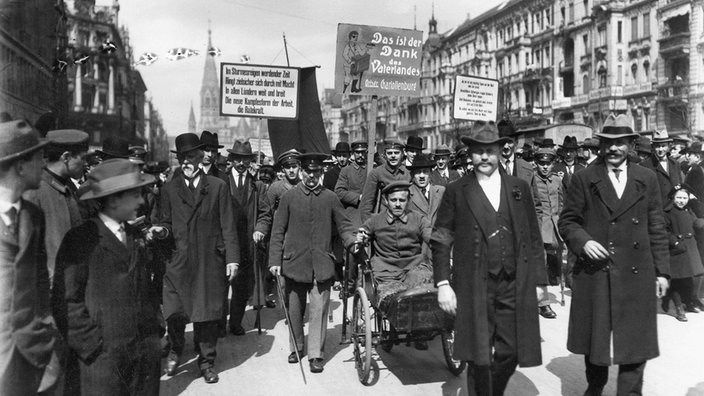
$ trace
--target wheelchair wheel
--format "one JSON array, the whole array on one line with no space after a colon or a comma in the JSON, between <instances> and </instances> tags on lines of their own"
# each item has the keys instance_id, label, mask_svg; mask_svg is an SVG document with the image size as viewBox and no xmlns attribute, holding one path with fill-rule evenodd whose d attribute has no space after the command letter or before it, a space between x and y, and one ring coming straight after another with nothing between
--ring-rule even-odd
<instances>
[{"instance_id":1,"label":"wheelchair wheel","mask_svg":"<svg viewBox=\"0 0 704 396\"><path fill-rule=\"evenodd\" d=\"M447 365L449 370L453 375L458 376L463 372L466 367L467 363L464 361L455 360L453 357L454 347L454 330L444 330L441 334L441 339L443 351L445 359Z\"/></svg>"},{"instance_id":2,"label":"wheelchair wheel","mask_svg":"<svg viewBox=\"0 0 704 396\"><path fill-rule=\"evenodd\" d=\"M369 302L366 294L362 288L358 288L355 294L353 302L352 337L354 348L354 353L355 363L359 379L362 384L366 384L370 374L372 354L372 327Z\"/></svg>"}]
</instances>

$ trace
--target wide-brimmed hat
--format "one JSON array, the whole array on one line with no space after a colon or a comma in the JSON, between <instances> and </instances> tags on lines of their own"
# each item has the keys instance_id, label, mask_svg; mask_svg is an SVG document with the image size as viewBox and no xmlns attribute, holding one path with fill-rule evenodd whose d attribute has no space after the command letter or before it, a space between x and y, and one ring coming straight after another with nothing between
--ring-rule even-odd
<instances>
[{"instance_id":1,"label":"wide-brimmed hat","mask_svg":"<svg viewBox=\"0 0 704 396\"><path fill-rule=\"evenodd\" d=\"M351 149L354 151L367 151L368 149L368 142L364 141L356 141L351 144Z\"/></svg>"},{"instance_id":2,"label":"wide-brimmed hat","mask_svg":"<svg viewBox=\"0 0 704 396\"><path fill-rule=\"evenodd\" d=\"M593 148L598 149L600 144L600 142L598 138L588 138L579 146L582 148Z\"/></svg>"},{"instance_id":3,"label":"wide-brimmed hat","mask_svg":"<svg viewBox=\"0 0 704 396\"><path fill-rule=\"evenodd\" d=\"M203 145L198 136L194 133L186 133L176 136L175 142L176 150L171 150L172 153L180 154L184 154L190 151L203 148Z\"/></svg>"},{"instance_id":4,"label":"wide-brimmed hat","mask_svg":"<svg viewBox=\"0 0 704 396\"><path fill-rule=\"evenodd\" d=\"M553 161L557 156L556 152L554 149L545 147L540 147L537 151L534 156L534 160L537 161Z\"/></svg>"},{"instance_id":5,"label":"wide-brimmed hat","mask_svg":"<svg viewBox=\"0 0 704 396\"><path fill-rule=\"evenodd\" d=\"M448 156L452 154L452 152L448 146L446 145L441 145L436 148L435 147L434 154L436 156Z\"/></svg>"},{"instance_id":6,"label":"wide-brimmed hat","mask_svg":"<svg viewBox=\"0 0 704 396\"><path fill-rule=\"evenodd\" d=\"M660 130L655 130L653 133L652 143L663 143L672 142L673 140L671 137L670 139L667 129L664 129Z\"/></svg>"},{"instance_id":7,"label":"wide-brimmed hat","mask_svg":"<svg viewBox=\"0 0 704 396\"><path fill-rule=\"evenodd\" d=\"M65 150L87 151L89 146L88 144L89 136L86 132L74 129L63 129L59 130L51 130L46 133L46 140L50 141L50 146L58 149Z\"/></svg>"},{"instance_id":8,"label":"wide-brimmed hat","mask_svg":"<svg viewBox=\"0 0 704 396\"><path fill-rule=\"evenodd\" d=\"M415 156L411 164L407 166L407 169L412 171L419 169L433 169L436 165L434 161L432 161L429 155L420 154Z\"/></svg>"},{"instance_id":9,"label":"wide-brimmed hat","mask_svg":"<svg viewBox=\"0 0 704 396\"><path fill-rule=\"evenodd\" d=\"M241 141L237 140L233 143L233 147L231 149L227 149L229 156L239 156L252 157L256 157L256 153L253 152L249 141Z\"/></svg>"},{"instance_id":10,"label":"wide-brimmed hat","mask_svg":"<svg viewBox=\"0 0 704 396\"><path fill-rule=\"evenodd\" d=\"M552 138L545 138L541 140L540 139L537 144L539 148L554 148L556 145L553 140Z\"/></svg>"},{"instance_id":11,"label":"wide-brimmed hat","mask_svg":"<svg viewBox=\"0 0 704 396\"><path fill-rule=\"evenodd\" d=\"M559 146L563 149L576 149L580 148L580 146L577 142L577 140L576 136L565 136L563 142L563 144Z\"/></svg>"},{"instance_id":12,"label":"wide-brimmed hat","mask_svg":"<svg viewBox=\"0 0 704 396\"><path fill-rule=\"evenodd\" d=\"M424 148L424 141L421 137L415 136L408 136L405 146L406 151L407 150L415 150L422 151Z\"/></svg>"},{"instance_id":13,"label":"wide-brimmed hat","mask_svg":"<svg viewBox=\"0 0 704 396\"><path fill-rule=\"evenodd\" d=\"M506 119L501 119L496 125L500 137L507 137L513 139L513 135L515 135L517 131L515 126L510 120Z\"/></svg>"},{"instance_id":14,"label":"wide-brimmed hat","mask_svg":"<svg viewBox=\"0 0 704 396\"><path fill-rule=\"evenodd\" d=\"M127 159L129 155L129 141L123 138L116 136L109 136L103 140L102 149L96 150L99 154L104 160L108 159L119 158Z\"/></svg>"},{"instance_id":15,"label":"wide-brimmed hat","mask_svg":"<svg viewBox=\"0 0 704 396\"><path fill-rule=\"evenodd\" d=\"M685 183L681 183L683 184L678 184L674 185L670 191L668 193L668 199L672 200L673 199L676 192L681 190L685 190L687 192L691 195L695 195L695 197L696 197L694 189L689 185Z\"/></svg>"},{"instance_id":16,"label":"wide-brimmed hat","mask_svg":"<svg viewBox=\"0 0 704 396\"><path fill-rule=\"evenodd\" d=\"M686 135L678 135L672 137L674 143L689 144L693 140Z\"/></svg>"},{"instance_id":17,"label":"wide-brimmed hat","mask_svg":"<svg viewBox=\"0 0 704 396\"><path fill-rule=\"evenodd\" d=\"M399 191L409 191L410 187L410 183L406 181L393 181L385 186L381 191L383 195L387 195L394 192Z\"/></svg>"},{"instance_id":18,"label":"wide-brimmed hat","mask_svg":"<svg viewBox=\"0 0 704 396\"><path fill-rule=\"evenodd\" d=\"M351 152L350 146L348 142L338 142L335 147L331 152L333 155L346 154L352 153Z\"/></svg>"},{"instance_id":19,"label":"wide-brimmed hat","mask_svg":"<svg viewBox=\"0 0 704 396\"><path fill-rule=\"evenodd\" d=\"M314 171L323 169L324 162L328 157L328 155L322 153L313 152L300 155L301 166L304 171Z\"/></svg>"},{"instance_id":20,"label":"wide-brimmed hat","mask_svg":"<svg viewBox=\"0 0 704 396\"><path fill-rule=\"evenodd\" d=\"M217 133L212 133L209 131L205 130L201 133L200 140L204 149L210 151L217 151L217 149L225 147L219 144L218 136Z\"/></svg>"},{"instance_id":21,"label":"wide-brimmed hat","mask_svg":"<svg viewBox=\"0 0 704 396\"><path fill-rule=\"evenodd\" d=\"M294 149L291 149L279 155L277 159L277 164L282 165L293 162L296 163L300 162L300 158L301 154L298 150Z\"/></svg>"},{"instance_id":22,"label":"wide-brimmed hat","mask_svg":"<svg viewBox=\"0 0 704 396\"><path fill-rule=\"evenodd\" d=\"M684 153L700 154L704 155L703 147L702 146L702 142L698 141L694 142L688 147L681 151Z\"/></svg>"},{"instance_id":23,"label":"wide-brimmed hat","mask_svg":"<svg viewBox=\"0 0 704 396\"><path fill-rule=\"evenodd\" d=\"M87 185L87 190L80 196L80 200L85 200L99 198L140 187L153 183L156 181L153 175L141 173L138 167L127 159L109 159L99 164L88 174Z\"/></svg>"},{"instance_id":24,"label":"wide-brimmed hat","mask_svg":"<svg viewBox=\"0 0 704 396\"><path fill-rule=\"evenodd\" d=\"M16 159L40 149L50 142L46 140L40 139L38 132L25 120L15 120L1 123L0 124L0 163Z\"/></svg>"},{"instance_id":25,"label":"wide-brimmed hat","mask_svg":"<svg viewBox=\"0 0 704 396\"><path fill-rule=\"evenodd\" d=\"M611 113L604 123L601 133L595 133L596 136L603 139L616 139L624 137L635 137L639 135L633 131L631 124L628 118L625 114L620 114L616 117Z\"/></svg>"},{"instance_id":26,"label":"wide-brimmed hat","mask_svg":"<svg viewBox=\"0 0 704 396\"><path fill-rule=\"evenodd\" d=\"M468 146L479 144L483 145L490 144L503 144L512 141L512 139L508 137L503 137L499 136L499 131L496 125L492 124L484 124L472 129L469 136L462 136L461 141Z\"/></svg>"}]
</instances>

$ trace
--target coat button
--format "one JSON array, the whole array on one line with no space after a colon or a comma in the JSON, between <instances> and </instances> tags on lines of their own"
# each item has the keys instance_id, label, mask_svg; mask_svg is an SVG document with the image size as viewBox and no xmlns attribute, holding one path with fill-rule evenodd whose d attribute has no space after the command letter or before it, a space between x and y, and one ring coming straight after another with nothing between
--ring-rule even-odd
<instances>
[{"instance_id":1,"label":"coat button","mask_svg":"<svg viewBox=\"0 0 704 396\"><path fill-rule=\"evenodd\" d=\"M639 224L639 219L637 218L632 218L633 225L634 224Z\"/></svg>"},{"instance_id":2,"label":"coat button","mask_svg":"<svg viewBox=\"0 0 704 396\"><path fill-rule=\"evenodd\" d=\"M475 252L474 255L475 258L479 258L479 253L477 252Z\"/></svg>"},{"instance_id":3,"label":"coat button","mask_svg":"<svg viewBox=\"0 0 704 396\"><path fill-rule=\"evenodd\" d=\"M633 265L632 269L631 269L633 274L638 274L639 272L638 268L634 266Z\"/></svg>"},{"instance_id":4,"label":"coat button","mask_svg":"<svg viewBox=\"0 0 704 396\"><path fill-rule=\"evenodd\" d=\"M474 225L473 229L474 228L476 230L478 230L479 226L478 228L478 225Z\"/></svg>"},{"instance_id":5,"label":"coat button","mask_svg":"<svg viewBox=\"0 0 704 396\"><path fill-rule=\"evenodd\" d=\"M614 219L612 222L611 220L611 225L615 225L616 223L616 222Z\"/></svg>"},{"instance_id":6,"label":"coat button","mask_svg":"<svg viewBox=\"0 0 704 396\"><path fill-rule=\"evenodd\" d=\"M479 238L475 238L474 241L474 243L479 243Z\"/></svg>"},{"instance_id":7,"label":"coat button","mask_svg":"<svg viewBox=\"0 0 704 396\"><path fill-rule=\"evenodd\" d=\"M633 244L633 248L636 249L640 248L639 247L639 242L634 242Z\"/></svg>"},{"instance_id":8,"label":"coat button","mask_svg":"<svg viewBox=\"0 0 704 396\"><path fill-rule=\"evenodd\" d=\"M601 269L605 272L608 272L610 270L610 266L608 265L605 266Z\"/></svg>"}]
</instances>

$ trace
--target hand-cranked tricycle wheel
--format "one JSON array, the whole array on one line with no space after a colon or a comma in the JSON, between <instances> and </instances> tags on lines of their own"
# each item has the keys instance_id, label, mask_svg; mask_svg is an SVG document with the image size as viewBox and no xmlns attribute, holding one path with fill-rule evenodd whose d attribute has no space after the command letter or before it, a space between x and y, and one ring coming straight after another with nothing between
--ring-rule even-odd
<instances>
[{"instance_id":1,"label":"hand-cranked tricycle wheel","mask_svg":"<svg viewBox=\"0 0 704 396\"><path fill-rule=\"evenodd\" d=\"M361 383L366 385L370 374L372 354L372 327L369 302L365 291L361 287L356 290L353 302L352 333L352 338L354 346L354 353L355 363L359 379Z\"/></svg>"},{"instance_id":2,"label":"hand-cranked tricycle wheel","mask_svg":"<svg viewBox=\"0 0 704 396\"><path fill-rule=\"evenodd\" d=\"M465 368L467 363L464 361L455 360L453 357L454 347L454 330L443 330L441 334L441 339L443 350L444 355L446 363L450 371L453 375L458 376L463 372Z\"/></svg>"}]
</instances>

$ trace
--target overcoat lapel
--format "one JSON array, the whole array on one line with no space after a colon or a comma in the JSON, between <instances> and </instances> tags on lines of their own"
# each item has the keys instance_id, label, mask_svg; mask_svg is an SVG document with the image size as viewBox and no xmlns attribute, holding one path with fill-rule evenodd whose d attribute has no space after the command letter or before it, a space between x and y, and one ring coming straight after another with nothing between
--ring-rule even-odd
<instances>
[{"instance_id":1,"label":"overcoat lapel","mask_svg":"<svg viewBox=\"0 0 704 396\"><path fill-rule=\"evenodd\" d=\"M473 214L484 235L489 235L490 231L488 229L491 214L495 213L495 210L489 205L489 201L485 196L483 190L479 184L475 174L471 172L466 179L467 181L463 187L465 191L464 195L467 199L470 210Z\"/></svg>"},{"instance_id":2,"label":"overcoat lapel","mask_svg":"<svg viewBox=\"0 0 704 396\"><path fill-rule=\"evenodd\" d=\"M628 177L625 189L617 209L612 214L612 219L617 217L626 211L639 201L644 198L645 186L645 182L640 177L640 175L634 174L634 166L629 164L628 169Z\"/></svg>"},{"instance_id":3,"label":"overcoat lapel","mask_svg":"<svg viewBox=\"0 0 704 396\"><path fill-rule=\"evenodd\" d=\"M194 198L195 202L193 206L193 211L189 217L188 224L194 218L204 198L209 191L209 184L207 175L202 175L196 191L196 197Z\"/></svg>"},{"instance_id":4,"label":"overcoat lapel","mask_svg":"<svg viewBox=\"0 0 704 396\"><path fill-rule=\"evenodd\" d=\"M520 188L514 181L507 180L509 178L501 176L501 193L507 205L512 224L514 237L514 246L519 247L521 242L520 239L521 231L527 224L519 220L519 216L523 212L521 208L516 206L519 199L523 199Z\"/></svg>"},{"instance_id":5,"label":"overcoat lapel","mask_svg":"<svg viewBox=\"0 0 704 396\"><path fill-rule=\"evenodd\" d=\"M429 214L429 202L425 198L421 190L420 190L415 184L411 186L411 200L415 206L419 208L423 214Z\"/></svg>"},{"instance_id":6,"label":"overcoat lapel","mask_svg":"<svg viewBox=\"0 0 704 396\"><path fill-rule=\"evenodd\" d=\"M118 260L116 261L128 265L129 266L125 257L130 257L130 252L125 244L122 243L107 227L98 217L93 220L97 225L98 227L99 236L101 240L100 244L104 250L113 254Z\"/></svg>"},{"instance_id":7,"label":"overcoat lapel","mask_svg":"<svg viewBox=\"0 0 704 396\"><path fill-rule=\"evenodd\" d=\"M183 175L179 175L179 177L173 182L177 183L177 192L183 203L187 205L192 208L194 205L194 199L193 195L189 189L186 184L185 178ZM205 179L205 175L202 175L201 179Z\"/></svg>"},{"instance_id":8,"label":"overcoat lapel","mask_svg":"<svg viewBox=\"0 0 704 396\"><path fill-rule=\"evenodd\" d=\"M27 252L27 250L34 232L34 225L32 221L30 212L24 208L23 204L19 213L18 219L19 223L18 232L18 247L19 249L16 258L20 258L24 256Z\"/></svg>"},{"instance_id":9,"label":"overcoat lapel","mask_svg":"<svg viewBox=\"0 0 704 396\"><path fill-rule=\"evenodd\" d=\"M607 207L612 215L619 205L619 199L616 193L616 191L607 174L606 167L605 165L599 165L599 170L598 175L591 180L591 184L593 187L595 192L600 199Z\"/></svg>"}]
</instances>

